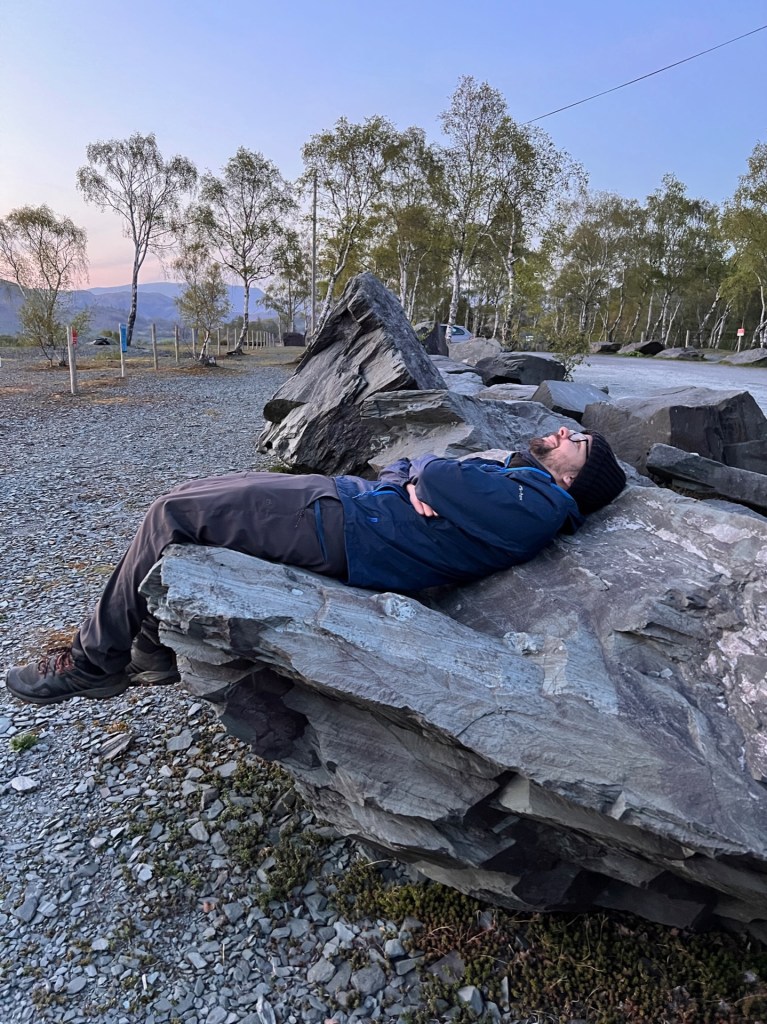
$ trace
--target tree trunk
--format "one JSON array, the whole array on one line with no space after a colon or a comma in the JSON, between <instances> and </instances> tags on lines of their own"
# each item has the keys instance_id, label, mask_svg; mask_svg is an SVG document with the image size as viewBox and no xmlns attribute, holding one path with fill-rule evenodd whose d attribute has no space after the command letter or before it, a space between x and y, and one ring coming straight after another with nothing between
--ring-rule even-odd
<instances>
[{"instance_id":1,"label":"tree trunk","mask_svg":"<svg viewBox=\"0 0 767 1024\"><path fill-rule=\"evenodd\" d=\"M653 328L651 338L654 338L659 329L660 335L659 339L662 344L666 344L667 325L670 297L670 293L665 291L662 298L660 313Z\"/></svg>"},{"instance_id":2,"label":"tree trunk","mask_svg":"<svg viewBox=\"0 0 767 1024\"><path fill-rule=\"evenodd\" d=\"M634 340L634 336L641 316L642 314L643 302L647 292L647 287L646 283L643 287L637 307L636 313L630 326L628 331L625 336L625 342L629 343Z\"/></svg>"},{"instance_id":3,"label":"tree trunk","mask_svg":"<svg viewBox=\"0 0 767 1024\"><path fill-rule=\"evenodd\" d=\"M723 310L716 323L712 332L711 341L711 346L718 349L720 346L725 326L730 313L731 307L728 303Z\"/></svg>"},{"instance_id":4,"label":"tree trunk","mask_svg":"<svg viewBox=\"0 0 767 1024\"><path fill-rule=\"evenodd\" d=\"M708 322L715 310L720 300L720 290L718 289L711 305L703 318L699 320L697 332L697 339L700 345L703 343L703 336Z\"/></svg>"},{"instance_id":5,"label":"tree trunk","mask_svg":"<svg viewBox=\"0 0 767 1024\"><path fill-rule=\"evenodd\" d=\"M681 306L681 298L677 303L669 319L665 329L665 335L664 344L667 344L667 340L671 333L671 329L674 322Z\"/></svg>"},{"instance_id":6,"label":"tree trunk","mask_svg":"<svg viewBox=\"0 0 767 1024\"><path fill-rule=\"evenodd\" d=\"M127 324L126 343L129 348L132 343L132 336L137 313L137 304L138 278L141 265L137 258L134 258L131 287L131 305Z\"/></svg>"},{"instance_id":7,"label":"tree trunk","mask_svg":"<svg viewBox=\"0 0 767 1024\"><path fill-rule=\"evenodd\" d=\"M621 324L625 308L625 273L621 278L618 310L611 324L609 321L609 308L606 320L606 340L611 343Z\"/></svg>"},{"instance_id":8,"label":"tree trunk","mask_svg":"<svg viewBox=\"0 0 767 1024\"><path fill-rule=\"evenodd\" d=\"M359 224L357 221L352 230L348 231L347 240L344 245L343 251L337 260L335 266L328 279L328 285L317 325L315 331L315 337L324 325L330 311L336 283L341 274L345 268L351 247L352 241L355 236Z\"/></svg>"},{"instance_id":9,"label":"tree trunk","mask_svg":"<svg viewBox=\"0 0 767 1024\"><path fill-rule=\"evenodd\" d=\"M244 291L243 304L242 325L239 337L234 348L227 354L232 355L241 355L248 338L249 324L249 301L250 281L243 278L243 289Z\"/></svg>"},{"instance_id":10,"label":"tree trunk","mask_svg":"<svg viewBox=\"0 0 767 1024\"><path fill-rule=\"evenodd\" d=\"M198 360L200 364L207 365L208 359L208 353L210 334L210 330L206 328L205 333L204 340L199 353Z\"/></svg>"},{"instance_id":11,"label":"tree trunk","mask_svg":"<svg viewBox=\"0 0 767 1024\"><path fill-rule=\"evenodd\" d=\"M455 323L460 296L460 289L462 265L462 254L459 253L455 255L455 261L453 270L451 295L448 318L448 324L446 334L446 341L449 345L452 335L452 325Z\"/></svg>"},{"instance_id":12,"label":"tree trunk","mask_svg":"<svg viewBox=\"0 0 767 1024\"><path fill-rule=\"evenodd\" d=\"M511 323L513 306L515 298L516 288L516 264L518 257L514 255L514 250L515 238L513 233L504 260L507 278L507 293L505 302L502 329L502 341L505 346Z\"/></svg>"},{"instance_id":13,"label":"tree trunk","mask_svg":"<svg viewBox=\"0 0 767 1024\"><path fill-rule=\"evenodd\" d=\"M415 279L411 289L406 308L406 314L409 320L412 321L414 314L417 292L420 279L422 263L426 253L424 253L418 261L416 269Z\"/></svg>"},{"instance_id":14,"label":"tree trunk","mask_svg":"<svg viewBox=\"0 0 767 1024\"><path fill-rule=\"evenodd\" d=\"M651 322L653 311L655 295L655 287L651 290L648 310L645 331L645 337L649 339L650 337Z\"/></svg>"},{"instance_id":15,"label":"tree trunk","mask_svg":"<svg viewBox=\"0 0 767 1024\"><path fill-rule=\"evenodd\" d=\"M406 309L408 290L409 267L413 254L412 246L406 245L404 251L398 250L399 278L399 296L402 307Z\"/></svg>"}]
</instances>

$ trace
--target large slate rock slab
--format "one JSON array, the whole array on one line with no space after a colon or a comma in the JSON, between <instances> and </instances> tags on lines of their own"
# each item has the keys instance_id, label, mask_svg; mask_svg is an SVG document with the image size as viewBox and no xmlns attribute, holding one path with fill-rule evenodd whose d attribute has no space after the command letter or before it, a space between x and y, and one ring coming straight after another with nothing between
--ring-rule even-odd
<instances>
[{"instance_id":1,"label":"large slate rock slab","mask_svg":"<svg viewBox=\"0 0 767 1024\"><path fill-rule=\"evenodd\" d=\"M757 347L759 348L750 349L737 353L726 354L721 360L722 363L730 365L738 365L747 366L755 368L767 367L767 348Z\"/></svg>"},{"instance_id":2,"label":"large slate rock slab","mask_svg":"<svg viewBox=\"0 0 767 1024\"><path fill-rule=\"evenodd\" d=\"M703 501L708 505L726 511L746 516L757 518L767 523L767 517L749 508L738 503L719 498L704 498Z\"/></svg>"},{"instance_id":3,"label":"large slate rock slab","mask_svg":"<svg viewBox=\"0 0 767 1024\"><path fill-rule=\"evenodd\" d=\"M473 366L444 356L431 356L432 360L448 390L454 391L460 394L472 395L484 390L485 386L481 378Z\"/></svg>"},{"instance_id":4,"label":"large slate rock slab","mask_svg":"<svg viewBox=\"0 0 767 1024\"><path fill-rule=\"evenodd\" d=\"M541 404L527 401L517 402L499 402L450 391L378 393L365 400L361 410L363 420L370 423L371 436L376 430L374 440L375 452L370 456L369 465L376 472L397 459L429 453L452 458L458 458L492 448L514 450L521 447L532 437L553 433L562 425L578 428L577 422L552 412Z\"/></svg>"},{"instance_id":5,"label":"large slate rock slab","mask_svg":"<svg viewBox=\"0 0 767 1024\"><path fill-rule=\"evenodd\" d=\"M501 343L495 339L475 338L469 341L458 343L450 343L449 348L449 355L451 359L462 361L474 365L481 359L493 357L503 351Z\"/></svg>"},{"instance_id":6,"label":"large slate rock slab","mask_svg":"<svg viewBox=\"0 0 767 1024\"><path fill-rule=\"evenodd\" d=\"M485 399L504 401L517 401L532 400L533 396L537 390L537 385L505 384L496 384L486 388L482 391L478 393L478 397Z\"/></svg>"},{"instance_id":7,"label":"large slate rock slab","mask_svg":"<svg viewBox=\"0 0 767 1024\"><path fill-rule=\"evenodd\" d=\"M650 449L647 459L647 469L653 477L675 486L698 492L703 497L719 497L735 501L761 513L767 513L767 475L729 467L715 461L662 444L656 444Z\"/></svg>"},{"instance_id":8,"label":"large slate rock slab","mask_svg":"<svg viewBox=\"0 0 767 1024\"><path fill-rule=\"evenodd\" d=\"M704 353L699 349L692 347L677 347L665 349L662 354L662 359L671 359L693 361L702 361L705 357Z\"/></svg>"},{"instance_id":9,"label":"large slate rock slab","mask_svg":"<svg viewBox=\"0 0 767 1024\"><path fill-rule=\"evenodd\" d=\"M726 465L758 473L767 473L767 438L758 440L725 445L723 460Z\"/></svg>"},{"instance_id":10,"label":"large slate rock slab","mask_svg":"<svg viewBox=\"0 0 767 1024\"><path fill-rule=\"evenodd\" d=\"M697 453L703 457L723 462L727 446L748 441L767 439L767 419L749 392L719 390L697 387L660 390L642 398L620 398L609 404L602 402L586 407L581 422L586 429L595 429L605 434L619 457L644 473L647 453L653 444L663 444Z\"/></svg>"},{"instance_id":11,"label":"large slate rock slab","mask_svg":"<svg viewBox=\"0 0 767 1024\"><path fill-rule=\"evenodd\" d=\"M612 401L609 394L592 385L563 381L553 381L549 380L542 383L536 390L532 397L533 401L541 403L554 411L571 417L580 421L587 406L595 403Z\"/></svg>"},{"instance_id":12,"label":"large slate rock slab","mask_svg":"<svg viewBox=\"0 0 767 1024\"><path fill-rule=\"evenodd\" d=\"M620 347L618 351L620 355L636 355L653 356L663 351L665 347L661 342L650 340L637 342L629 343Z\"/></svg>"},{"instance_id":13,"label":"large slate rock slab","mask_svg":"<svg viewBox=\"0 0 767 1024\"><path fill-rule=\"evenodd\" d=\"M183 683L193 695L214 701L229 726L261 755L279 758L321 818L414 864L423 873L503 906L527 910L615 907L678 926L710 921L749 927L758 935L767 917L767 694L764 689L763 609L767 598L767 522L715 509L661 489L630 489L574 536L561 539L535 561L467 587L432 594L430 607L401 595L365 593L303 572L219 549L171 546L142 586L167 641L178 651Z\"/></svg>"},{"instance_id":14,"label":"large slate rock slab","mask_svg":"<svg viewBox=\"0 0 767 1024\"><path fill-rule=\"evenodd\" d=\"M360 402L373 393L409 389L444 388L444 382L412 330L399 302L372 274L363 273L350 281L321 331L308 348L294 374L264 406L264 416L268 423L258 443L261 452L270 452L297 471L332 474L364 472L370 450L370 431L359 415Z\"/></svg>"},{"instance_id":15,"label":"large slate rock slab","mask_svg":"<svg viewBox=\"0 0 767 1024\"><path fill-rule=\"evenodd\" d=\"M564 380L566 373L564 365L552 357L528 353L504 352L492 357L481 359L475 365L486 386L505 383L538 385L547 380Z\"/></svg>"},{"instance_id":16,"label":"large slate rock slab","mask_svg":"<svg viewBox=\"0 0 767 1024\"><path fill-rule=\"evenodd\" d=\"M446 329L444 325L435 322L431 330L422 341L422 345L429 355L439 355L449 357L449 347L446 340Z\"/></svg>"}]
</instances>

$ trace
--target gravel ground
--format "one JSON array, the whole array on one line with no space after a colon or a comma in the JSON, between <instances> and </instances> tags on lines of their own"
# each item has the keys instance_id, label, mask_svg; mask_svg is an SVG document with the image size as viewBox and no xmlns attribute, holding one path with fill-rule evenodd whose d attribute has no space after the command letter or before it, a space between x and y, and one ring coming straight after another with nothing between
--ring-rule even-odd
<instances>
[{"instance_id":1,"label":"gravel ground","mask_svg":"<svg viewBox=\"0 0 767 1024\"><path fill-rule=\"evenodd\" d=\"M111 1024L268 1024L360 1020L401 1021L419 1004L418 953L408 941L409 932L384 921L349 921L336 909L337 883L363 852L314 820L281 774L259 762L222 730L212 710L172 688L138 689L109 702L75 701L48 708L24 707L0 689L0 790L2 861L0 869L0 1021L101 1021ZM0 522L0 672L32 658L73 629L96 597L153 497L184 479L269 465L254 449L263 405L289 371L254 356L203 371L176 367L166 356L157 375L132 352L125 380L106 360L81 373L81 396L71 397L67 371L47 369L29 354L0 349ZM469 985L461 998L495 1019L510 1019Z\"/></svg>"}]
</instances>

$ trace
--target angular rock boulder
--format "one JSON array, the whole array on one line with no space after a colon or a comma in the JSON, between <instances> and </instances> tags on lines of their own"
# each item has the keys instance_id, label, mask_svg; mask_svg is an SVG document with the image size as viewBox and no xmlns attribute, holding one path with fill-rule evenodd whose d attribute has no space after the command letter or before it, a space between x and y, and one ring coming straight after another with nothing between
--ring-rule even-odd
<instances>
[{"instance_id":1,"label":"angular rock boulder","mask_svg":"<svg viewBox=\"0 0 767 1024\"><path fill-rule=\"evenodd\" d=\"M513 401L511 402L532 400L533 396L537 390L537 385L503 384L497 384L486 388L478 393L478 397L485 399L501 401Z\"/></svg>"},{"instance_id":2,"label":"angular rock boulder","mask_svg":"<svg viewBox=\"0 0 767 1024\"><path fill-rule=\"evenodd\" d=\"M664 346L661 342L648 340L639 342L629 343L619 348L619 354L624 355L637 355L652 356L656 355L664 350Z\"/></svg>"},{"instance_id":3,"label":"angular rock boulder","mask_svg":"<svg viewBox=\"0 0 767 1024\"><path fill-rule=\"evenodd\" d=\"M609 404L603 402L587 406L581 422L585 428L598 430L605 434L619 457L645 473L646 455L653 444L666 444L723 463L727 446L749 441L767 439L767 419L750 393L692 387L661 390L641 398L620 398Z\"/></svg>"},{"instance_id":4,"label":"angular rock boulder","mask_svg":"<svg viewBox=\"0 0 767 1024\"><path fill-rule=\"evenodd\" d=\"M484 390L485 386L482 379L472 366L443 356L432 356L432 361L440 374L445 385L450 390L462 394L472 395Z\"/></svg>"},{"instance_id":5,"label":"angular rock boulder","mask_svg":"<svg viewBox=\"0 0 767 1024\"><path fill-rule=\"evenodd\" d=\"M647 469L653 478L668 483L674 487L697 492L702 497L719 497L740 503L762 514L767 513L767 475L730 467L709 459L662 444L656 444L651 447L647 457Z\"/></svg>"},{"instance_id":6,"label":"angular rock boulder","mask_svg":"<svg viewBox=\"0 0 767 1024\"><path fill-rule=\"evenodd\" d=\"M435 322L431 330L421 342L427 353L432 356L438 355L448 357L449 355L449 348L446 339L446 328L441 324Z\"/></svg>"},{"instance_id":7,"label":"angular rock boulder","mask_svg":"<svg viewBox=\"0 0 767 1024\"><path fill-rule=\"evenodd\" d=\"M725 445L723 461L729 466L758 473L767 473L767 439Z\"/></svg>"},{"instance_id":8,"label":"angular rock boulder","mask_svg":"<svg viewBox=\"0 0 767 1024\"><path fill-rule=\"evenodd\" d=\"M481 359L493 357L503 351L500 342L494 339L475 338L469 341L460 343L454 343L449 346L449 355L451 359L465 362L474 365Z\"/></svg>"},{"instance_id":9,"label":"angular rock boulder","mask_svg":"<svg viewBox=\"0 0 767 1024\"><path fill-rule=\"evenodd\" d=\"M370 452L370 433L358 414L361 402L373 393L409 389L443 389L444 382L412 330L399 302L372 274L364 273L352 279L294 373L263 408L268 425L258 441L261 452L271 452L294 470L332 474L364 472Z\"/></svg>"},{"instance_id":10,"label":"angular rock boulder","mask_svg":"<svg viewBox=\"0 0 767 1024\"><path fill-rule=\"evenodd\" d=\"M476 369L480 374L486 386L505 383L538 385L547 380L565 380L566 370L562 363L552 357L528 353L502 352L495 356L479 360L476 364Z\"/></svg>"},{"instance_id":11,"label":"angular rock boulder","mask_svg":"<svg viewBox=\"0 0 767 1024\"><path fill-rule=\"evenodd\" d=\"M578 429L577 422L552 412L538 402L499 402L456 393L452 391L378 393L366 400L360 410L364 421L368 424L376 452L370 456L369 465L376 472L397 459L429 453L451 458L458 458L492 448L511 450L519 448L532 437L540 437L554 432L563 425Z\"/></svg>"},{"instance_id":12,"label":"angular rock boulder","mask_svg":"<svg viewBox=\"0 0 767 1024\"><path fill-rule=\"evenodd\" d=\"M532 397L532 401L538 402L548 407L553 411L573 418L580 421L587 406L595 403L612 401L609 394L592 385L563 381L546 380L538 387Z\"/></svg>"},{"instance_id":13,"label":"angular rock boulder","mask_svg":"<svg viewBox=\"0 0 767 1024\"><path fill-rule=\"evenodd\" d=\"M699 349L692 347L678 347L665 349L662 353L662 359L671 359L695 361L700 361L705 358L704 353Z\"/></svg>"},{"instance_id":14,"label":"angular rock boulder","mask_svg":"<svg viewBox=\"0 0 767 1024\"><path fill-rule=\"evenodd\" d=\"M756 368L767 367L767 348L759 347L758 348L750 349L737 353L730 353L725 355L721 360L723 364L749 366Z\"/></svg>"},{"instance_id":15,"label":"angular rock boulder","mask_svg":"<svg viewBox=\"0 0 767 1024\"><path fill-rule=\"evenodd\" d=\"M355 590L301 571L212 548L170 547L142 586L167 642L178 651L183 683L193 695L213 701L232 731L291 772L316 813L342 829L412 863L424 874L503 906L526 910L617 908L678 927L709 922L748 928L763 937L767 918L767 703L763 616L767 595L767 522L715 509L663 489L629 489L574 536L562 538L532 562L464 588L434 592L428 606L411 598Z\"/></svg>"}]
</instances>

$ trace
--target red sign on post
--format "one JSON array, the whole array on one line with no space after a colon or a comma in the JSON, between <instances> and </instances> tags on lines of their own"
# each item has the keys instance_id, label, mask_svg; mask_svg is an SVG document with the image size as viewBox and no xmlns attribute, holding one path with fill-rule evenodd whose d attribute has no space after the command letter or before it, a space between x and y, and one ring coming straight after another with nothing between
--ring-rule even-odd
<instances>
[{"instance_id":1,"label":"red sign on post","mask_svg":"<svg viewBox=\"0 0 767 1024\"><path fill-rule=\"evenodd\" d=\"M72 344L75 345L77 344L78 334L77 329L76 331L73 327L71 334L72 334Z\"/></svg>"},{"instance_id":2,"label":"red sign on post","mask_svg":"<svg viewBox=\"0 0 767 1024\"><path fill-rule=\"evenodd\" d=\"M745 329L741 327L737 331L737 337L741 337L745 335Z\"/></svg>"}]
</instances>

